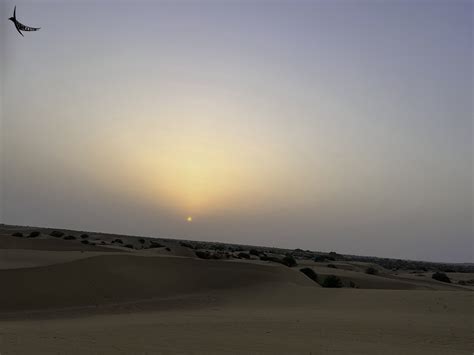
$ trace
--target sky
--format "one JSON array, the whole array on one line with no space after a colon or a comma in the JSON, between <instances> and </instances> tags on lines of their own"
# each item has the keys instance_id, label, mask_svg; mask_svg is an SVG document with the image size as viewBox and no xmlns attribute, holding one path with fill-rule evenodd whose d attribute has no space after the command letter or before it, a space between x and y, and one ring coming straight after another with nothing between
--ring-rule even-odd
<instances>
[{"instance_id":1,"label":"sky","mask_svg":"<svg viewBox=\"0 0 474 355\"><path fill-rule=\"evenodd\" d=\"M0 219L4 223L174 238L216 241L434 261L473 262L473 2L468 0L385 1L257 0L96 1L0 0L0 154ZM9 20L16 4L18 21L41 30L20 36Z\"/></svg>"}]
</instances>

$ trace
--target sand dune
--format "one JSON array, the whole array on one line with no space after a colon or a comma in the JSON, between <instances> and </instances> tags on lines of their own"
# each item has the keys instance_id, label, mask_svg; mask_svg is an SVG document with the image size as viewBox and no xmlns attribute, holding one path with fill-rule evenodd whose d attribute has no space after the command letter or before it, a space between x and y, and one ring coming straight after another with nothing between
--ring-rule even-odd
<instances>
[{"instance_id":1,"label":"sand dune","mask_svg":"<svg viewBox=\"0 0 474 355\"><path fill-rule=\"evenodd\" d=\"M406 272L394 273L379 267L380 275L369 275L364 272L369 263L338 261L335 268L309 260L298 260L299 266L292 268L254 256L250 259L203 260L196 258L195 250L180 245L178 241L160 240L161 248L146 249L152 240L141 241L135 237L120 236L125 246L129 242L134 248L83 245L77 240L64 240L50 237L45 233L39 238L0 237L0 354L98 354L177 353L212 354L232 353L299 354L470 354L474 348L472 333L472 310L474 295L468 288L432 280L429 273L419 276ZM354 282L359 288L326 289L299 272L300 267L310 267L321 277L336 275L345 283ZM110 245L116 236L94 234L91 239L103 240ZM452 275L469 280L471 275Z\"/></svg>"},{"instance_id":2,"label":"sand dune","mask_svg":"<svg viewBox=\"0 0 474 355\"><path fill-rule=\"evenodd\" d=\"M137 301L155 298L165 298L194 293L207 293L214 290L239 288L268 283L288 283L313 287L318 287L315 283L297 271L283 266L270 266L230 262L201 260L186 258L130 256L126 255L102 255L61 264L32 268L0 270L0 279L5 287L0 294L0 313L24 310L47 309L70 307L103 305L108 303Z\"/></svg>"}]
</instances>

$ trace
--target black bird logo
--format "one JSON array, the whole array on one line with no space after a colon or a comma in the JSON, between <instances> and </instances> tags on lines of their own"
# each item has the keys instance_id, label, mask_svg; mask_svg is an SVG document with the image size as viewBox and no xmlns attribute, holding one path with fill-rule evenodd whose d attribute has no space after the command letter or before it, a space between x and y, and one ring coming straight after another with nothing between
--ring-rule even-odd
<instances>
[{"instance_id":1,"label":"black bird logo","mask_svg":"<svg viewBox=\"0 0 474 355\"><path fill-rule=\"evenodd\" d=\"M13 17L10 17L9 20L11 20L14 24L18 32L23 36L24 36L22 32L20 31L36 31L40 29L41 28L35 28L23 25L23 24L16 20L16 5L14 8L14 12Z\"/></svg>"}]
</instances>

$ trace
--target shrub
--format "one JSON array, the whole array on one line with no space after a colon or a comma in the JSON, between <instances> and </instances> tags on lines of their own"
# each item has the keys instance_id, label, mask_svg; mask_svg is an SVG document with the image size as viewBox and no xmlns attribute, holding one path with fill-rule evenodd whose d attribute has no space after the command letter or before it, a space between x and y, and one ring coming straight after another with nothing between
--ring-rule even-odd
<instances>
[{"instance_id":1,"label":"shrub","mask_svg":"<svg viewBox=\"0 0 474 355\"><path fill-rule=\"evenodd\" d=\"M165 249L166 251L170 251L172 250L168 247L166 247Z\"/></svg>"},{"instance_id":2,"label":"shrub","mask_svg":"<svg viewBox=\"0 0 474 355\"><path fill-rule=\"evenodd\" d=\"M370 268L369 266L366 270L366 273L372 275L376 275L378 274L378 270L375 268L371 266Z\"/></svg>"},{"instance_id":3,"label":"shrub","mask_svg":"<svg viewBox=\"0 0 474 355\"><path fill-rule=\"evenodd\" d=\"M356 284L352 281L350 281L349 284L350 288L357 288Z\"/></svg>"},{"instance_id":4,"label":"shrub","mask_svg":"<svg viewBox=\"0 0 474 355\"><path fill-rule=\"evenodd\" d=\"M282 263L287 266L290 267L298 266L297 265L297 263L294 257L290 255L287 255L282 259Z\"/></svg>"},{"instance_id":5,"label":"shrub","mask_svg":"<svg viewBox=\"0 0 474 355\"><path fill-rule=\"evenodd\" d=\"M447 283L451 283L451 281L448 276L444 273L440 272L437 272L432 275L433 280L434 279L443 282Z\"/></svg>"},{"instance_id":6,"label":"shrub","mask_svg":"<svg viewBox=\"0 0 474 355\"><path fill-rule=\"evenodd\" d=\"M23 237L23 233L17 232L16 232L12 234L12 236L17 237Z\"/></svg>"},{"instance_id":7,"label":"shrub","mask_svg":"<svg viewBox=\"0 0 474 355\"><path fill-rule=\"evenodd\" d=\"M194 249L194 246L189 243L185 242L180 242L179 244L184 247L191 248L189 249Z\"/></svg>"},{"instance_id":8,"label":"shrub","mask_svg":"<svg viewBox=\"0 0 474 355\"><path fill-rule=\"evenodd\" d=\"M82 239L87 239L90 237L86 234L83 234L79 237Z\"/></svg>"},{"instance_id":9,"label":"shrub","mask_svg":"<svg viewBox=\"0 0 474 355\"><path fill-rule=\"evenodd\" d=\"M145 244L145 240L142 238L140 240L139 238L139 242L142 244Z\"/></svg>"},{"instance_id":10,"label":"shrub","mask_svg":"<svg viewBox=\"0 0 474 355\"><path fill-rule=\"evenodd\" d=\"M59 231L51 231L50 236L57 238L60 238L64 236L64 233Z\"/></svg>"},{"instance_id":11,"label":"shrub","mask_svg":"<svg viewBox=\"0 0 474 355\"><path fill-rule=\"evenodd\" d=\"M113 240L112 243L124 244L123 243L123 241L122 240L117 238L118 239Z\"/></svg>"},{"instance_id":12,"label":"shrub","mask_svg":"<svg viewBox=\"0 0 474 355\"><path fill-rule=\"evenodd\" d=\"M212 257L210 253L206 251L201 251L197 250L199 251L195 251L195 253L198 258L205 259L211 259L211 257Z\"/></svg>"},{"instance_id":13,"label":"shrub","mask_svg":"<svg viewBox=\"0 0 474 355\"><path fill-rule=\"evenodd\" d=\"M241 252L236 255L240 258L249 259L250 259L250 255L247 253Z\"/></svg>"},{"instance_id":14,"label":"shrub","mask_svg":"<svg viewBox=\"0 0 474 355\"><path fill-rule=\"evenodd\" d=\"M124 247L132 249L134 249L134 246L131 244L127 244L125 245L124 246Z\"/></svg>"},{"instance_id":15,"label":"shrub","mask_svg":"<svg viewBox=\"0 0 474 355\"><path fill-rule=\"evenodd\" d=\"M153 249L154 248L161 248L165 246L161 244L160 243L152 241L149 247L149 248Z\"/></svg>"},{"instance_id":16,"label":"shrub","mask_svg":"<svg viewBox=\"0 0 474 355\"><path fill-rule=\"evenodd\" d=\"M324 280L322 284L321 285L326 288L341 288L342 286L342 282L340 278L334 275L328 275Z\"/></svg>"},{"instance_id":17,"label":"shrub","mask_svg":"<svg viewBox=\"0 0 474 355\"><path fill-rule=\"evenodd\" d=\"M461 280L457 282L459 283L457 284L462 285L467 285L466 281L462 280Z\"/></svg>"},{"instance_id":18,"label":"shrub","mask_svg":"<svg viewBox=\"0 0 474 355\"><path fill-rule=\"evenodd\" d=\"M74 240L77 238L75 236L69 235L70 236L66 236L62 239L67 240Z\"/></svg>"},{"instance_id":19,"label":"shrub","mask_svg":"<svg viewBox=\"0 0 474 355\"><path fill-rule=\"evenodd\" d=\"M40 232L38 231L33 231L29 234L28 238L35 238L39 236L40 236Z\"/></svg>"},{"instance_id":20,"label":"shrub","mask_svg":"<svg viewBox=\"0 0 474 355\"><path fill-rule=\"evenodd\" d=\"M249 253L250 255L259 256L260 254L258 250L254 249L250 249Z\"/></svg>"},{"instance_id":21,"label":"shrub","mask_svg":"<svg viewBox=\"0 0 474 355\"><path fill-rule=\"evenodd\" d=\"M317 276L313 269L309 268L303 268L299 270L306 275L308 277L314 281L317 282L318 277Z\"/></svg>"},{"instance_id":22,"label":"shrub","mask_svg":"<svg viewBox=\"0 0 474 355\"><path fill-rule=\"evenodd\" d=\"M336 265L332 264L328 264L327 266L328 268L332 268L337 269Z\"/></svg>"},{"instance_id":23,"label":"shrub","mask_svg":"<svg viewBox=\"0 0 474 355\"><path fill-rule=\"evenodd\" d=\"M324 262L326 259L326 257L321 255L318 255L314 256L314 261L317 262Z\"/></svg>"},{"instance_id":24,"label":"shrub","mask_svg":"<svg viewBox=\"0 0 474 355\"><path fill-rule=\"evenodd\" d=\"M87 244L85 245L89 244L89 241L87 240L82 240L81 243L83 244Z\"/></svg>"}]
</instances>

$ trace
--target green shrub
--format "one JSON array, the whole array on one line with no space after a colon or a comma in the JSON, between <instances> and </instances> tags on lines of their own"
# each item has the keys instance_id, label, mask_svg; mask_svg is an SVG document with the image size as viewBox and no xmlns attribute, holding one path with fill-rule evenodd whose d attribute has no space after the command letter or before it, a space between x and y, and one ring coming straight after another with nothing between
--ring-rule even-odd
<instances>
[{"instance_id":1,"label":"green shrub","mask_svg":"<svg viewBox=\"0 0 474 355\"><path fill-rule=\"evenodd\" d=\"M292 255L287 255L282 259L282 263L287 266L290 267L298 266L297 265L297 263L295 259Z\"/></svg>"},{"instance_id":2,"label":"green shrub","mask_svg":"<svg viewBox=\"0 0 474 355\"><path fill-rule=\"evenodd\" d=\"M140 240L139 238L139 241L142 245L145 244L145 239L141 238Z\"/></svg>"},{"instance_id":3,"label":"green shrub","mask_svg":"<svg viewBox=\"0 0 474 355\"><path fill-rule=\"evenodd\" d=\"M444 273L440 272L437 272L432 275L433 280L434 279L443 282L447 283L451 283L451 281L449 277Z\"/></svg>"},{"instance_id":4,"label":"green shrub","mask_svg":"<svg viewBox=\"0 0 474 355\"><path fill-rule=\"evenodd\" d=\"M85 245L89 244L89 241L87 240L82 240L81 243L83 244L87 244Z\"/></svg>"},{"instance_id":5,"label":"green shrub","mask_svg":"<svg viewBox=\"0 0 474 355\"><path fill-rule=\"evenodd\" d=\"M342 282L340 278L334 275L328 275L326 277L321 285L322 286L326 288L341 288L342 286Z\"/></svg>"},{"instance_id":6,"label":"green shrub","mask_svg":"<svg viewBox=\"0 0 474 355\"><path fill-rule=\"evenodd\" d=\"M81 234L80 238L83 239L88 239L89 237L89 235L85 234Z\"/></svg>"},{"instance_id":7,"label":"green shrub","mask_svg":"<svg viewBox=\"0 0 474 355\"><path fill-rule=\"evenodd\" d=\"M366 273L372 275L376 275L378 274L378 270L376 268L372 267L369 267L366 269Z\"/></svg>"},{"instance_id":8,"label":"green shrub","mask_svg":"<svg viewBox=\"0 0 474 355\"><path fill-rule=\"evenodd\" d=\"M118 239L113 240L112 243L123 244L123 241L122 240L117 238Z\"/></svg>"},{"instance_id":9,"label":"green shrub","mask_svg":"<svg viewBox=\"0 0 474 355\"><path fill-rule=\"evenodd\" d=\"M179 244L184 247L191 248L189 249L194 249L194 246L189 243L185 242L180 242Z\"/></svg>"},{"instance_id":10,"label":"green shrub","mask_svg":"<svg viewBox=\"0 0 474 355\"><path fill-rule=\"evenodd\" d=\"M250 259L250 255L247 253L241 252L237 254L237 257L240 258L246 259Z\"/></svg>"},{"instance_id":11,"label":"green shrub","mask_svg":"<svg viewBox=\"0 0 474 355\"><path fill-rule=\"evenodd\" d=\"M332 268L336 269L337 268L336 265L332 264L328 264L327 266L328 268Z\"/></svg>"},{"instance_id":12,"label":"green shrub","mask_svg":"<svg viewBox=\"0 0 474 355\"><path fill-rule=\"evenodd\" d=\"M12 234L12 236L17 237L23 237L23 233L19 232L16 232Z\"/></svg>"},{"instance_id":13,"label":"green shrub","mask_svg":"<svg viewBox=\"0 0 474 355\"><path fill-rule=\"evenodd\" d=\"M64 233L60 231L52 231L50 234L50 236L57 238L60 238L64 236Z\"/></svg>"},{"instance_id":14,"label":"green shrub","mask_svg":"<svg viewBox=\"0 0 474 355\"><path fill-rule=\"evenodd\" d=\"M38 231L33 231L29 234L28 238L35 238L39 236L40 236L40 232Z\"/></svg>"},{"instance_id":15,"label":"green shrub","mask_svg":"<svg viewBox=\"0 0 474 355\"><path fill-rule=\"evenodd\" d=\"M316 273L315 273L313 269L309 268L303 268L299 270L311 279L316 282L318 281L318 277Z\"/></svg>"},{"instance_id":16,"label":"green shrub","mask_svg":"<svg viewBox=\"0 0 474 355\"><path fill-rule=\"evenodd\" d=\"M150 244L149 248L153 249L154 248L161 248L165 246L157 242L152 241Z\"/></svg>"},{"instance_id":17,"label":"green shrub","mask_svg":"<svg viewBox=\"0 0 474 355\"><path fill-rule=\"evenodd\" d=\"M207 251L203 251L197 250L199 251L195 251L195 253L198 258L205 259L211 259L212 257L212 255Z\"/></svg>"},{"instance_id":18,"label":"green shrub","mask_svg":"<svg viewBox=\"0 0 474 355\"><path fill-rule=\"evenodd\" d=\"M131 244L127 244L125 245L124 246L124 247L132 249L134 249L134 246Z\"/></svg>"},{"instance_id":19,"label":"green shrub","mask_svg":"<svg viewBox=\"0 0 474 355\"><path fill-rule=\"evenodd\" d=\"M250 255L259 256L260 254L258 250L254 249L250 249L249 253Z\"/></svg>"},{"instance_id":20,"label":"green shrub","mask_svg":"<svg viewBox=\"0 0 474 355\"><path fill-rule=\"evenodd\" d=\"M69 235L70 236L66 236L62 239L67 240L74 240L77 238L75 236Z\"/></svg>"}]
</instances>

